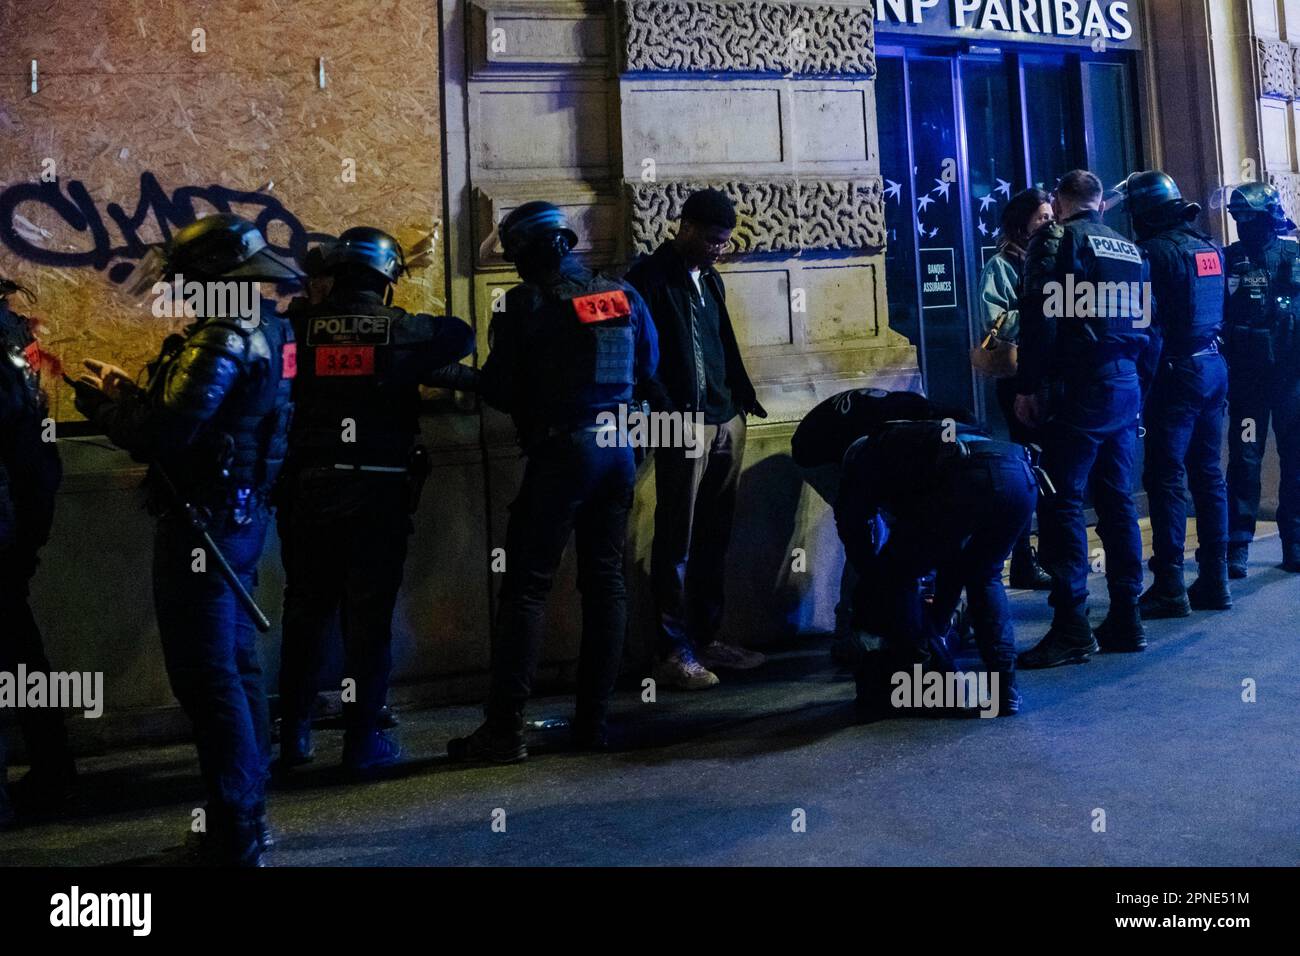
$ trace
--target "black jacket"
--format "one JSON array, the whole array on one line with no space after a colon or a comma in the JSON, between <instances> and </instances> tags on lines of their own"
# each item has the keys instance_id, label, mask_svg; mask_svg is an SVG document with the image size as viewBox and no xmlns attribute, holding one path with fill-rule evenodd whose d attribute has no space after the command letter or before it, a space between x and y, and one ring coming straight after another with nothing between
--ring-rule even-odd
<instances>
[{"instance_id":1,"label":"black jacket","mask_svg":"<svg viewBox=\"0 0 1300 956\"><path fill-rule=\"evenodd\" d=\"M657 375L640 391L656 411L702 412L704 385L698 381L696 369L702 365L691 327L690 291L693 281L684 263L668 240L651 255L643 256L633 263L625 278L641 295L649 306L659 337L660 359ZM717 270L712 267L702 270L702 281L707 283L719 306L719 327L726 368L727 384L735 408L747 414L766 417L744 365L726 304L724 284Z\"/></svg>"},{"instance_id":2,"label":"black jacket","mask_svg":"<svg viewBox=\"0 0 1300 956\"><path fill-rule=\"evenodd\" d=\"M37 551L48 539L54 511L55 493L63 476L56 444L42 440L49 409L37 375L29 360L34 343L25 318L9 311L7 304L0 297L0 574L17 568L20 577L31 576Z\"/></svg>"}]
</instances>

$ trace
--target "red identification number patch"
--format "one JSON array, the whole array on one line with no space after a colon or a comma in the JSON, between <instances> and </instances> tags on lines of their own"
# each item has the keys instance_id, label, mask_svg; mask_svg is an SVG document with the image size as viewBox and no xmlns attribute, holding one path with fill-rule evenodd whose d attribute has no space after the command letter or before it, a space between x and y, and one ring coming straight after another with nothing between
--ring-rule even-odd
<instances>
[{"instance_id":1,"label":"red identification number patch","mask_svg":"<svg viewBox=\"0 0 1300 956\"><path fill-rule=\"evenodd\" d=\"M292 379L296 377L297 369L297 346L296 342L284 343L282 349L282 379Z\"/></svg>"},{"instance_id":2,"label":"red identification number patch","mask_svg":"<svg viewBox=\"0 0 1300 956\"><path fill-rule=\"evenodd\" d=\"M1196 257L1197 273L1198 277L1205 277L1222 275L1222 265L1221 260L1217 252L1197 252Z\"/></svg>"},{"instance_id":3,"label":"red identification number patch","mask_svg":"<svg viewBox=\"0 0 1300 956\"><path fill-rule=\"evenodd\" d=\"M608 292L595 293L575 298L572 301L577 316L582 323L596 323L629 316L631 311L626 294L620 289Z\"/></svg>"},{"instance_id":4,"label":"red identification number patch","mask_svg":"<svg viewBox=\"0 0 1300 956\"><path fill-rule=\"evenodd\" d=\"M374 370L375 351L373 346L331 346L316 348L315 371L316 376L360 376L373 374Z\"/></svg>"}]
</instances>

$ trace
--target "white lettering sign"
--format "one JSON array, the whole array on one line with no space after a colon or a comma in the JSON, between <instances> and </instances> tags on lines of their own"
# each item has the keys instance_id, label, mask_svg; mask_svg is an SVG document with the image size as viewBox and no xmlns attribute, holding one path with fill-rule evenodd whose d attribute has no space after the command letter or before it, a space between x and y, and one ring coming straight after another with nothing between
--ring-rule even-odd
<instances>
[{"instance_id":1,"label":"white lettering sign","mask_svg":"<svg viewBox=\"0 0 1300 956\"><path fill-rule=\"evenodd\" d=\"M948 25L955 30L971 30L1082 39L1097 37L1122 42L1134 36L1129 0L947 0ZM937 18L940 0L877 0L876 18L879 23L920 26Z\"/></svg>"}]
</instances>

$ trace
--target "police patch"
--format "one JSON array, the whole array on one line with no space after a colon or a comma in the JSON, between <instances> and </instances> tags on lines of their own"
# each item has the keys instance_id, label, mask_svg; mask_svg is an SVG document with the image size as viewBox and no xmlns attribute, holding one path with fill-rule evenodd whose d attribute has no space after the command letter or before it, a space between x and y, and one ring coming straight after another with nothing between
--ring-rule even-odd
<instances>
[{"instance_id":1,"label":"police patch","mask_svg":"<svg viewBox=\"0 0 1300 956\"><path fill-rule=\"evenodd\" d=\"M607 292L594 293L575 298L571 300L579 321L586 324L603 322L615 318L623 318L631 315L630 304L625 293L621 289Z\"/></svg>"},{"instance_id":2,"label":"police patch","mask_svg":"<svg viewBox=\"0 0 1300 956\"><path fill-rule=\"evenodd\" d=\"M1094 235L1088 235L1088 242L1095 256L1115 260L1134 263L1140 263L1142 259L1139 249L1133 244L1121 238L1108 236Z\"/></svg>"},{"instance_id":3,"label":"police patch","mask_svg":"<svg viewBox=\"0 0 1300 956\"><path fill-rule=\"evenodd\" d=\"M1197 276L1202 278L1222 275L1222 264L1218 253L1214 251L1196 252L1195 259L1197 270Z\"/></svg>"},{"instance_id":4,"label":"police patch","mask_svg":"<svg viewBox=\"0 0 1300 956\"><path fill-rule=\"evenodd\" d=\"M308 346L363 345L389 345L391 333L391 319L386 316L351 315L315 316L308 323Z\"/></svg>"}]
</instances>

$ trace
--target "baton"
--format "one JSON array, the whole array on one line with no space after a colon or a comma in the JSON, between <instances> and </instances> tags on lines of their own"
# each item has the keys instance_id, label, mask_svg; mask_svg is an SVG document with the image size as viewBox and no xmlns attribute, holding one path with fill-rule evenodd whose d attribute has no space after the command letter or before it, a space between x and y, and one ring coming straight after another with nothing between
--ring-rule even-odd
<instances>
[{"instance_id":1,"label":"baton","mask_svg":"<svg viewBox=\"0 0 1300 956\"><path fill-rule=\"evenodd\" d=\"M266 634L271 628L270 621L237 576L219 547L208 532L198 509L185 500L164 468L155 460L152 466L175 503L180 506L189 525L201 538L208 551L216 562L221 575L234 592L240 604L252 620L259 631Z\"/></svg>"}]
</instances>

